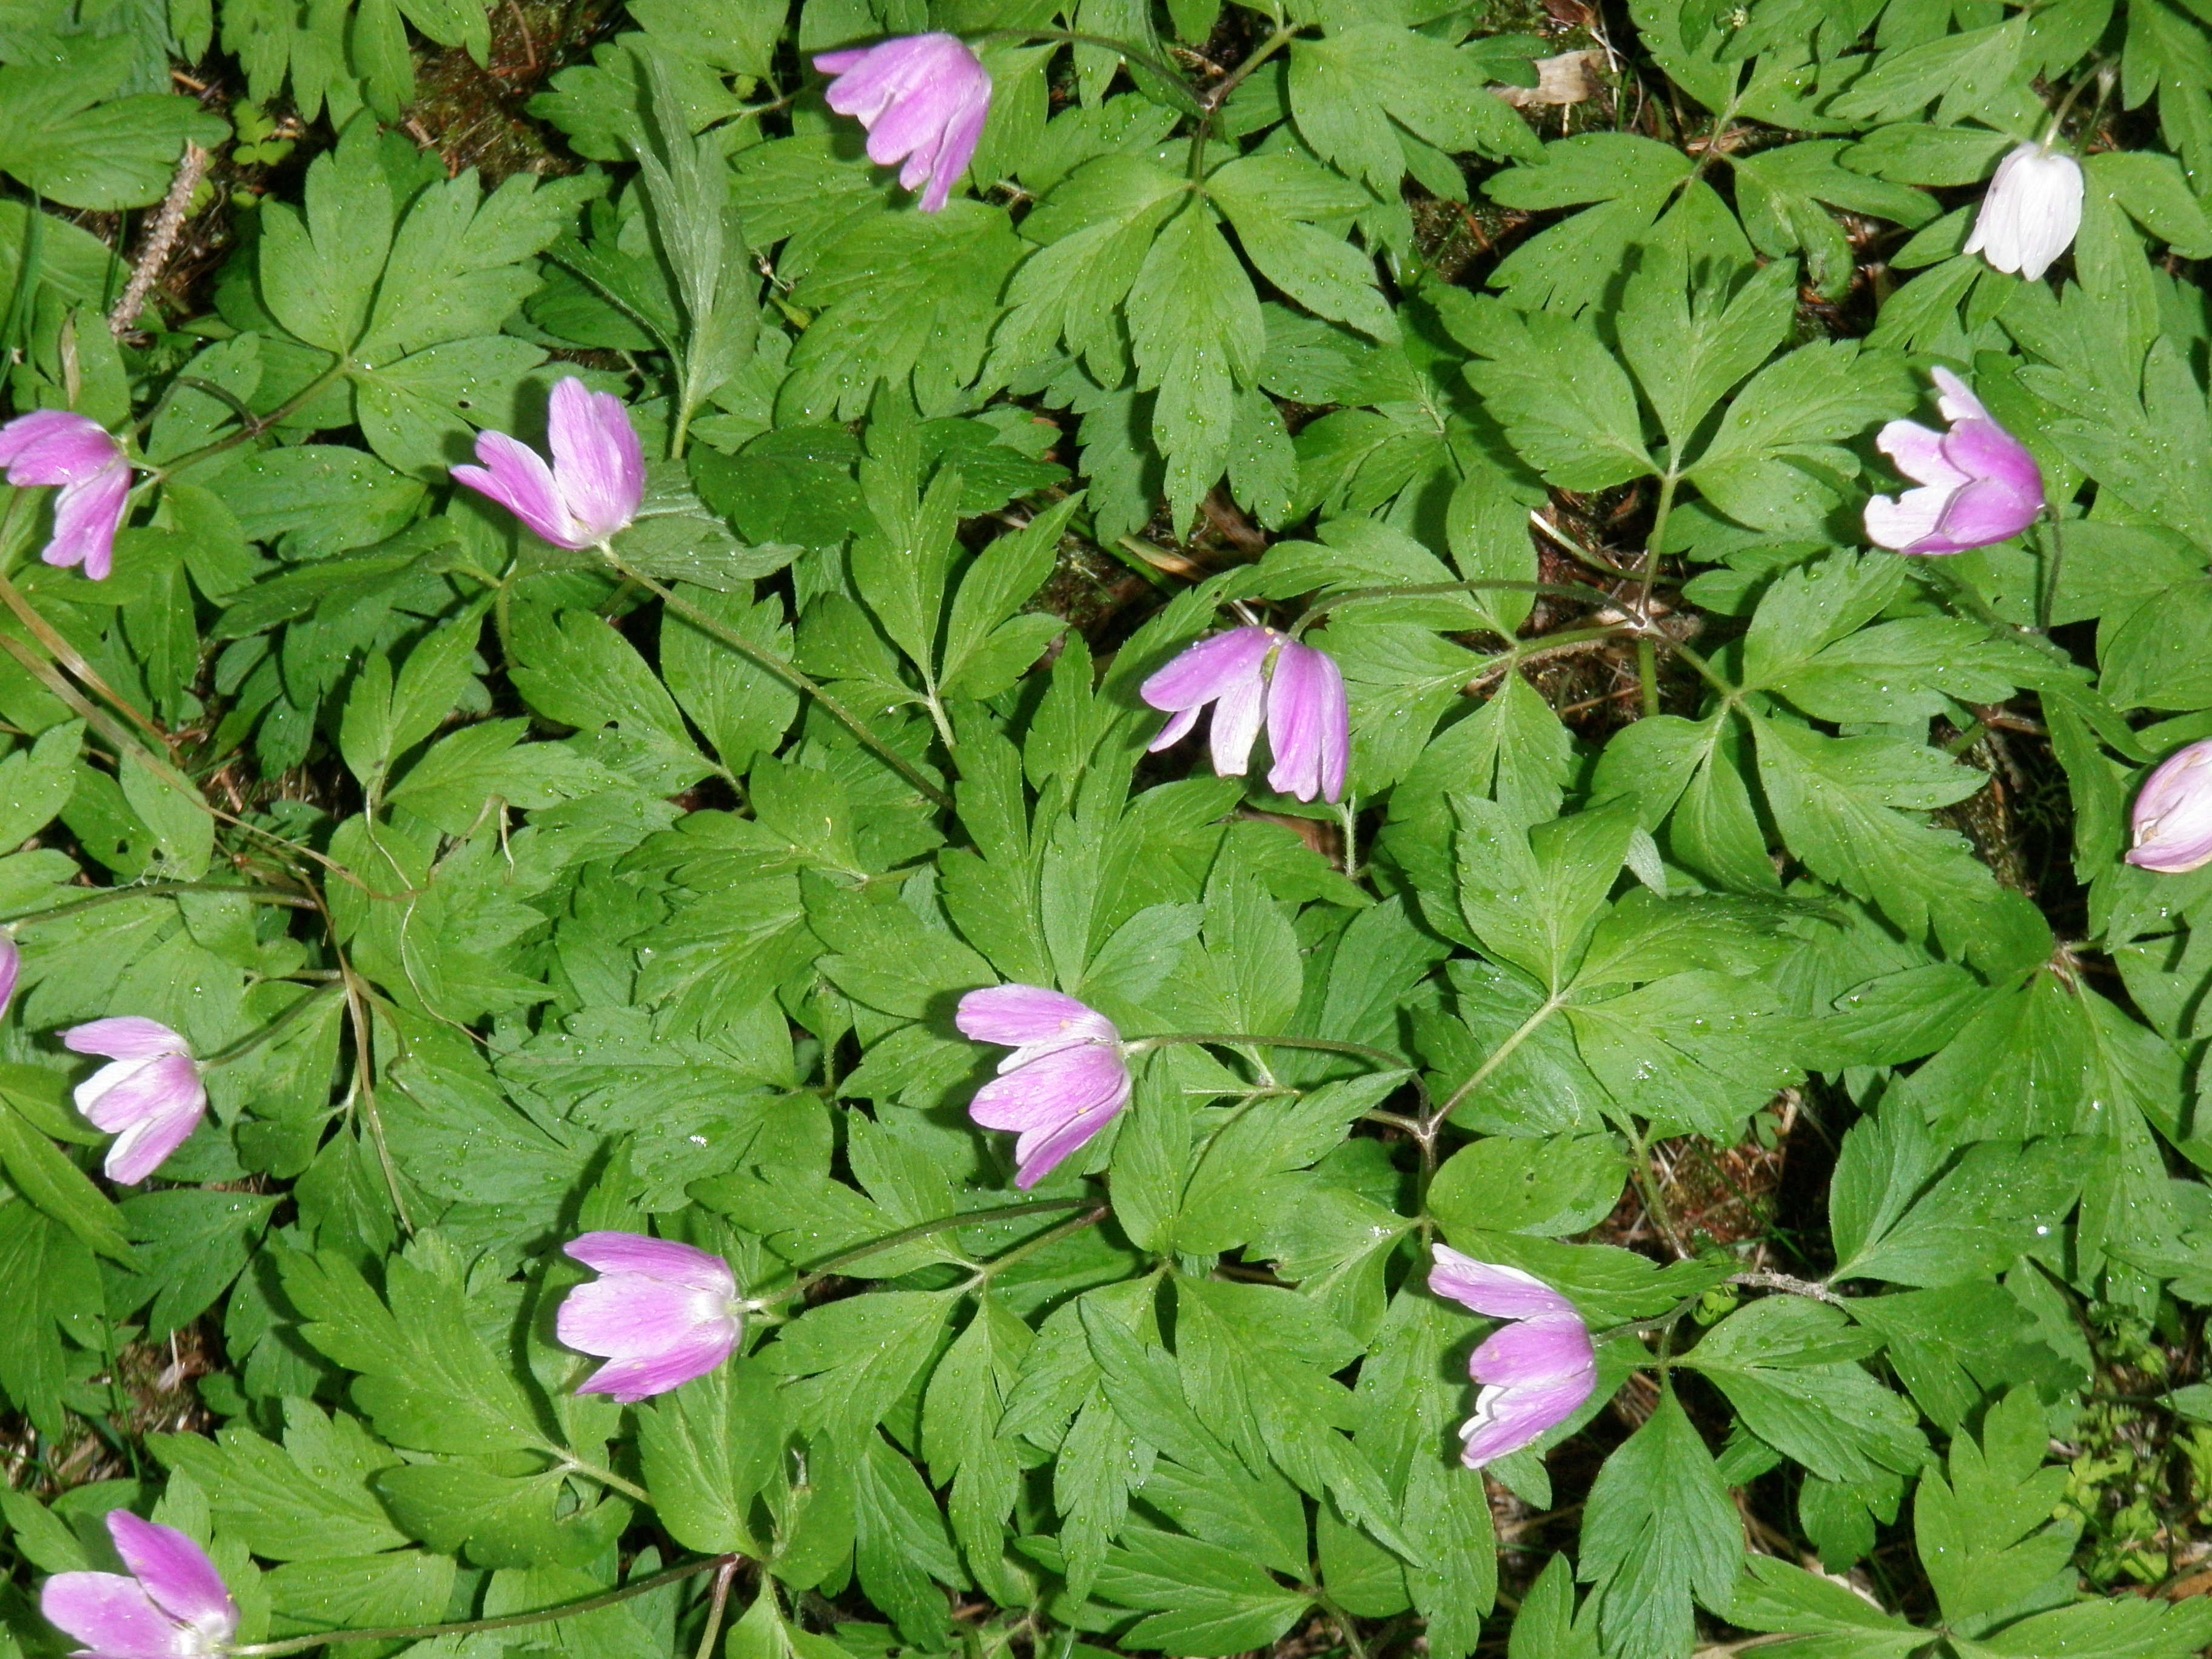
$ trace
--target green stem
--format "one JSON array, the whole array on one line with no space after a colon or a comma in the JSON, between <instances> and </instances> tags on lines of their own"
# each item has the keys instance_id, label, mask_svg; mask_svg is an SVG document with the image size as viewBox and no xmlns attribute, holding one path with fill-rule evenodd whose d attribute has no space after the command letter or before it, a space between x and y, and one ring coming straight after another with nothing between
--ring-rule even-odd
<instances>
[{"instance_id":1,"label":"green stem","mask_svg":"<svg viewBox=\"0 0 2212 1659\"><path fill-rule=\"evenodd\" d=\"M1024 1243L980 1267L970 1288L981 1290L991 1280L1020 1261L1100 1223L1111 1212L1110 1206L1102 1203L1089 1211Z\"/></svg>"},{"instance_id":2,"label":"green stem","mask_svg":"<svg viewBox=\"0 0 2212 1659\"><path fill-rule=\"evenodd\" d=\"M2047 635L2051 628L2061 572L2063 550L2063 533L2057 508L2046 507L2043 524L2048 556L2039 592L2037 610L2037 625L2039 631Z\"/></svg>"},{"instance_id":3,"label":"green stem","mask_svg":"<svg viewBox=\"0 0 2212 1659\"><path fill-rule=\"evenodd\" d=\"M1632 1120L1627 1127L1633 1153L1633 1172L1638 1187L1656 1227L1678 1259L1689 1260L1692 1254L1682 1243L1670 1212L1664 1200L1650 1159L1649 1138L1637 1129Z\"/></svg>"},{"instance_id":4,"label":"green stem","mask_svg":"<svg viewBox=\"0 0 2212 1659\"><path fill-rule=\"evenodd\" d=\"M238 430L158 467L149 468L150 481L159 483L201 461L254 439L280 424L349 373L352 365L347 357L341 356L325 372L265 417L240 426Z\"/></svg>"},{"instance_id":5,"label":"green stem","mask_svg":"<svg viewBox=\"0 0 2212 1659\"><path fill-rule=\"evenodd\" d=\"M764 1306L799 1295L816 1284L837 1274L842 1268L869 1256L954 1228L1017 1219L1042 1212L1078 1208L1095 1201L1088 1198L1043 1200L951 1215L901 1230L835 1255L798 1278L792 1285L752 1299L755 1306Z\"/></svg>"},{"instance_id":6,"label":"green stem","mask_svg":"<svg viewBox=\"0 0 2212 1659\"><path fill-rule=\"evenodd\" d=\"M343 994L344 988L341 976L333 975L332 981L296 1000L274 1020L237 1043L199 1062L202 1072L236 1061L276 1037L312 1008L319 1005L333 994Z\"/></svg>"},{"instance_id":7,"label":"green stem","mask_svg":"<svg viewBox=\"0 0 2212 1659\"><path fill-rule=\"evenodd\" d=\"M1733 703L1740 690L1718 672L1705 658L1688 646L1679 641L1672 641L1669 647L1671 652L1690 665L1706 683L1725 700Z\"/></svg>"},{"instance_id":8,"label":"green stem","mask_svg":"<svg viewBox=\"0 0 2212 1659\"><path fill-rule=\"evenodd\" d=\"M1637 644L1638 663L1643 714L1647 718L1656 715L1660 711L1659 690L1657 679L1656 645L1648 635L1638 638Z\"/></svg>"},{"instance_id":9,"label":"green stem","mask_svg":"<svg viewBox=\"0 0 2212 1659\"><path fill-rule=\"evenodd\" d=\"M733 1556L716 1556L694 1561L591 1598L556 1607L496 1618L426 1626L333 1631L229 1649L234 1656L258 1656L264 1659L306 1651L325 1644L365 1641L419 1641L441 1637L525 1627L576 1616L631 1600L738 1559Z\"/></svg>"},{"instance_id":10,"label":"green stem","mask_svg":"<svg viewBox=\"0 0 2212 1659\"><path fill-rule=\"evenodd\" d=\"M1662 544L1680 477L1671 463L1668 471L1662 477L1660 491L1639 579L1639 590L1634 610L1638 620L1649 627L1649 601L1655 581Z\"/></svg>"},{"instance_id":11,"label":"green stem","mask_svg":"<svg viewBox=\"0 0 2212 1659\"><path fill-rule=\"evenodd\" d=\"M796 665L750 641L651 578L626 563L604 543L599 550L611 568L656 596L665 608L812 700L868 750L933 805L947 811L955 811L954 799L877 735L855 714Z\"/></svg>"},{"instance_id":12,"label":"green stem","mask_svg":"<svg viewBox=\"0 0 2212 1659\"><path fill-rule=\"evenodd\" d=\"M311 910L318 908L311 899L262 889L236 887L206 882L170 882L118 886L107 889L91 897L47 908L0 917L0 925L25 926L63 917L123 900L186 893L199 893L246 898L248 902Z\"/></svg>"},{"instance_id":13,"label":"green stem","mask_svg":"<svg viewBox=\"0 0 2212 1659\"><path fill-rule=\"evenodd\" d=\"M1206 152L1215 116L1219 108L1238 86L1292 39L1297 32L1298 26L1286 23L1279 25L1267 40L1206 95L1200 104L1198 119L1191 136L1188 176L1194 185L1204 178Z\"/></svg>"},{"instance_id":14,"label":"green stem","mask_svg":"<svg viewBox=\"0 0 2212 1659\"><path fill-rule=\"evenodd\" d=\"M1483 579L1452 582L1378 586L1353 590L1333 596L1311 607L1291 623L1288 630L1295 638L1332 611L1346 605L1386 599L1446 595L1455 592L1499 590L1577 599L1595 605L1609 602L1608 595L1592 588L1531 581Z\"/></svg>"},{"instance_id":15,"label":"green stem","mask_svg":"<svg viewBox=\"0 0 2212 1659\"><path fill-rule=\"evenodd\" d=\"M1134 1040L1125 1045L1125 1051L1133 1054L1157 1048L1178 1045L1263 1046L1340 1054L1371 1060L1388 1070L1407 1070L1425 1115L1429 1107L1427 1091L1418 1070L1405 1057L1365 1045L1334 1040L1245 1034L1203 1033L1164 1035Z\"/></svg>"},{"instance_id":16,"label":"green stem","mask_svg":"<svg viewBox=\"0 0 2212 1659\"><path fill-rule=\"evenodd\" d=\"M1176 91L1182 93L1187 102L1186 114L1202 114L1206 106L1174 67L1121 40L1078 31L1001 28L985 31L965 38L973 45L1011 41L1091 46L1111 52L1133 64L1143 67Z\"/></svg>"},{"instance_id":17,"label":"green stem","mask_svg":"<svg viewBox=\"0 0 2212 1659\"><path fill-rule=\"evenodd\" d=\"M1498 1068L1534 1031L1565 1004L1563 999L1556 995L1547 999L1487 1057L1477 1071L1461 1085L1432 1116L1432 1122L1447 1119L1458 1104Z\"/></svg>"},{"instance_id":18,"label":"green stem","mask_svg":"<svg viewBox=\"0 0 2212 1659\"><path fill-rule=\"evenodd\" d=\"M696 1659L711 1659L725 1613L731 1584L738 1564L738 1558L733 1555L725 1558L716 1574L712 1589L708 1616L696 1653Z\"/></svg>"},{"instance_id":19,"label":"green stem","mask_svg":"<svg viewBox=\"0 0 2212 1659\"><path fill-rule=\"evenodd\" d=\"M556 1456L561 1472L580 1475L617 1492L640 1504L651 1507L653 1501L649 1492L611 1471L574 1457L573 1454L557 1448L547 1447Z\"/></svg>"}]
</instances>

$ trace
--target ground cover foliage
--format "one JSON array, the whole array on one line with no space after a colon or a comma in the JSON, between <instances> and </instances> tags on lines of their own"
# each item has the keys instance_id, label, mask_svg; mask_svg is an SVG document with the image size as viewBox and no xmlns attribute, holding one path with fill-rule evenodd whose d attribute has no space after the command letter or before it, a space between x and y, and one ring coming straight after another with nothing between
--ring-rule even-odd
<instances>
[{"instance_id":1,"label":"ground cover foliage","mask_svg":"<svg viewBox=\"0 0 2212 1659\"><path fill-rule=\"evenodd\" d=\"M47 1574L117 1565L100 1517L127 1506L197 1538L239 1605L238 1644L337 1651L825 1659L1121 1650L1677 1659L1702 1644L1786 1642L1805 1656L2180 1656L2211 1643L2212 1388L2196 1381L2212 1279L2212 1136L2199 1121L2212 878L2126 866L2130 802L2152 765L2212 732L2212 318L2194 261L2212 256L2212 12L2189 0L1636 0L1624 9L1118 0L631 0L630 5L22 4L0 23L0 270L12 410L74 408L126 440L142 480L106 580L40 565L51 492L14 490L0 521L0 904L21 957L0 1042L0 1656L69 1651L35 1605ZM1340 806L1214 775L1200 742L1159 753L1138 684L1209 629L1301 619L1350 684L1351 776ZM558 1342L555 1311L591 1275L558 1247L592 1231L652 1232L726 1257L749 1308L736 1358L635 1407L574 1392L598 1363ZM1032 1190L965 1108L1001 1056L951 1023L965 992L1054 986L1147 1040L1117 1121ZM1948 559L1868 547L1864 503L1899 486L1873 435L1929 410L1941 364L2038 458L2057 523ZM1545 1442L1476 1473L1459 1462L1470 1349L1493 1328L1425 1288L1434 1243L1541 1277L1598 1335L1598 1387ZM562 374L625 401L649 459L646 507L605 556L555 550L446 477L481 428L537 435ZM807 53L932 28L975 42L995 86L969 185L926 215L825 105ZM106 1182L59 1030L110 1015L159 1019L203 1062L210 1117L146 1185ZM2071 253L2033 283L1961 252L1996 162L2057 117L2088 185ZM164 279L111 330L134 260Z\"/></svg>"}]
</instances>

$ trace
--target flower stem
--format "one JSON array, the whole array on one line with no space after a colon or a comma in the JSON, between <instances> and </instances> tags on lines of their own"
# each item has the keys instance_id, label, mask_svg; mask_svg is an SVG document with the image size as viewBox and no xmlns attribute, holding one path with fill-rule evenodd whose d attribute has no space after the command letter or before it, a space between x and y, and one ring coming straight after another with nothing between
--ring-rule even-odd
<instances>
[{"instance_id":1,"label":"flower stem","mask_svg":"<svg viewBox=\"0 0 2212 1659\"><path fill-rule=\"evenodd\" d=\"M336 979L297 999L275 1019L240 1042L199 1062L202 1071L233 1063L273 1040L309 1011L333 994L343 993L343 979Z\"/></svg>"},{"instance_id":2,"label":"flower stem","mask_svg":"<svg viewBox=\"0 0 2212 1659\"><path fill-rule=\"evenodd\" d=\"M1100 1202L1092 1209L1018 1246L980 1267L969 1289L980 1290L988 1285L990 1280L1016 1263L1060 1242L1098 1224L1111 1213L1111 1206Z\"/></svg>"},{"instance_id":3,"label":"flower stem","mask_svg":"<svg viewBox=\"0 0 2212 1659\"><path fill-rule=\"evenodd\" d=\"M969 1225L1018 1219L1037 1213L1081 1207L1094 1201L1087 1198L1043 1200L950 1215L898 1231L836 1255L795 1279L793 1284L753 1299L755 1305L766 1305L799 1295L823 1280L836 1275L842 1268L869 1256L942 1231Z\"/></svg>"},{"instance_id":4,"label":"flower stem","mask_svg":"<svg viewBox=\"0 0 2212 1659\"><path fill-rule=\"evenodd\" d=\"M378 1640L418 1641L441 1637L524 1627L586 1613L630 1600L738 1559L735 1555L709 1557L686 1564L595 1596L556 1607L489 1619L426 1626L322 1632L273 1642L240 1646L228 1650L234 1656L258 1656L264 1659L305 1651L325 1644Z\"/></svg>"},{"instance_id":5,"label":"flower stem","mask_svg":"<svg viewBox=\"0 0 2212 1659\"><path fill-rule=\"evenodd\" d=\"M722 1622L732 1578L738 1565L739 1557L732 1555L725 1558L714 1579L708 1619L696 1653L696 1659L711 1659Z\"/></svg>"},{"instance_id":6,"label":"flower stem","mask_svg":"<svg viewBox=\"0 0 2212 1659\"><path fill-rule=\"evenodd\" d=\"M954 799L870 729L864 721L794 664L762 647L625 562L604 543L599 549L612 570L656 596L665 607L812 700L848 730L865 747L938 808L954 811Z\"/></svg>"},{"instance_id":7,"label":"flower stem","mask_svg":"<svg viewBox=\"0 0 2212 1659\"><path fill-rule=\"evenodd\" d=\"M59 918L123 900L185 893L198 893L243 898L250 902L301 909L317 908L312 899L264 889L231 886L211 882L171 882L123 885L105 890L90 897L51 908L0 917L0 924L23 926Z\"/></svg>"},{"instance_id":8,"label":"flower stem","mask_svg":"<svg viewBox=\"0 0 2212 1659\"><path fill-rule=\"evenodd\" d=\"M286 420L349 373L353 366L349 357L340 356L330 368L268 416L243 424L235 431L161 465L149 469L151 482L161 482L199 462L256 438Z\"/></svg>"},{"instance_id":9,"label":"flower stem","mask_svg":"<svg viewBox=\"0 0 2212 1659\"><path fill-rule=\"evenodd\" d=\"M608 1469L577 1458L571 1453L549 1447L557 1457L562 1473L578 1474L618 1493L642 1505L652 1506L653 1501L648 1491Z\"/></svg>"},{"instance_id":10,"label":"flower stem","mask_svg":"<svg viewBox=\"0 0 2212 1659\"><path fill-rule=\"evenodd\" d=\"M1506 591L1577 599L1595 605L1608 602L1609 596L1592 587L1501 579L1478 579L1452 582L1383 586L1356 589L1330 597L1307 609L1287 629L1294 639L1334 609L1352 604L1398 599L1448 595L1462 592Z\"/></svg>"},{"instance_id":11,"label":"flower stem","mask_svg":"<svg viewBox=\"0 0 2212 1659\"><path fill-rule=\"evenodd\" d=\"M1430 1108L1429 1096L1418 1070L1405 1057L1365 1045L1334 1040L1248 1034L1202 1033L1164 1035L1133 1040L1124 1046L1127 1052L1134 1054L1161 1047L1180 1045L1264 1046L1340 1054L1370 1060L1390 1070L1407 1070L1425 1116Z\"/></svg>"}]
</instances>

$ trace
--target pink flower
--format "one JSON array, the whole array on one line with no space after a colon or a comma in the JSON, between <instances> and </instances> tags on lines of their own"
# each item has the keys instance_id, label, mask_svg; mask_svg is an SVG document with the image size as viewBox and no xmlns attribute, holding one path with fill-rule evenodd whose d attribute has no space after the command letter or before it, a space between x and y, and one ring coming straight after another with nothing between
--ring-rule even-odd
<instances>
[{"instance_id":1,"label":"pink flower","mask_svg":"<svg viewBox=\"0 0 2212 1659\"><path fill-rule=\"evenodd\" d=\"M1118 1032L1111 1022L1075 999L1056 992L1023 984L974 990L961 998L955 1024L969 1039L1012 1046L998 1067L1000 1075L977 1092L969 1108L972 1120L985 1128L1018 1131L1016 1186L1026 1191L1103 1130L1128 1102L1132 1087Z\"/></svg>"},{"instance_id":2,"label":"pink flower","mask_svg":"<svg viewBox=\"0 0 2212 1659\"><path fill-rule=\"evenodd\" d=\"M1253 624L1201 641L1145 681L1139 691L1147 704L1174 715L1150 747L1155 752L1178 741L1191 730L1206 703L1214 703L1210 747L1217 775L1243 775L1263 720L1274 759L1267 781L1275 791L1310 801L1319 793L1332 803L1341 798L1349 753L1348 708L1341 674L1328 654L1267 628Z\"/></svg>"},{"instance_id":3,"label":"pink flower","mask_svg":"<svg viewBox=\"0 0 2212 1659\"><path fill-rule=\"evenodd\" d=\"M106 1524L131 1576L94 1571L64 1571L47 1579L40 1592L40 1613L51 1624L88 1646L76 1650L78 1659L190 1659L223 1653L237 1629L239 1612L208 1555L185 1534L118 1509L107 1512Z\"/></svg>"},{"instance_id":4,"label":"pink flower","mask_svg":"<svg viewBox=\"0 0 2212 1659\"><path fill-rule=\"evenodd\" d=\"M2071 243L2081 222L2085 179L2080 163L2069 155L2048 152L2039 144L2027 142L2014 149L1999 165L1986 192L1965 253L1981 252L1992 268L2036 282Z\"/></svg>"},{"instance_id":5,"label":"pink flower","mask_svg":"<svg viewBox=\"0 0 2212 1659\"><path fill-rule=\"evenodd\" d=\"M21 960L19 949L11 936L0 932L0 1013L3 1013L10 1002L18 981Z\"/></svg>"},{"instance_id":6,"label":"pink flower","mask_svg":"<svg viewBox=\"0 0 2212 1659\"><path fill-rule=\"evenodd\" d=\"M592 392L573 375L561 380L551 393L547 431L554 460L550 468L537 453L508 434L488 430L477 435L475 452L483 466L461 465L450 469L451 478L506 506L542 539L561 547L578 551L604 543L633 521L642 497L645 475L641 447L622 401L610 394Z\"/></svg>"},{"instance_id":7,"label":"pink flower","mask_svg":"<svg viewBox=\"0 0 2212 1659\"><path fill-rule=\"evenodd\" d=\"M1875 544L1907 554L1953 554L2006 540L2028 527L2045 507L2043 480L2033 456L1991 418L1963 382L1946 368L1936 368L1932 375L1940 392L1939 410L1951 428L1942 434L1910 421L1896 420L1886 425L1875 441L1905 476L1923 487L1907 491L1901 499L1875 495L1863 509L1866 533Z\"/></svg>"},{"instance_id":8,"label":"pink flower","mask_svg":"<svg viewBox=\"0 0 2212 1659\"><path fill-rule=\"evenodd\" d=\"M611 1359L576 1391L605 1393L624 1405L672 1390L719 1367L730 1357L743 1331L735 1279L725 1259L683 1243L619 1231L598 1231L580 1236L562 1247L565 1253L602 1275L570 1291L556 1316L557 1336L570 1348Z\"/></svg>"},{"instance_id":9,"label":"pink flower","mask_svg":"<svg viewBox=\"0 0 2212 1659\"><path fill-rule=\"evenodd\" d=\"M1474 1470L1528 1445L1573 1413L1590 1395L1596 1376L1594 1348L1585 1324L1567 1299L1534 1277L1507 1266L1480 1262L1443 1245L1436 1245L1429 1289L1489 1316L1515 1322L1497 1331L1474 1352L1469 1374L1480 1386L1474 1417L1461 1429L1465 1465Z\"/></svg>"},{"instance_id":10,"label":"pink flower","mask_svg":"<svg viewBox=\"0 0 2212 1659\"><path fill-rule=\"evenodd\" d=\"M2186 745L2160 764L2150 775L2137 798L2132 817L2134 848L2125 854L2125 862L2161 873L2185 873L2212 862L2212 739Z\"/></svg>"},{"instance_id":11,"label":"pink flower","mask_svg":"<svg viewBox=\"0 0 2212 1659\"><path fill-rule=\"evenodd\" d=\"M8 482L16 487L60 485L54 508L54 532L40 556L47 564L61 567L82 565L87 578L102 580L111 573L113 542L126 510L131 472L124 449L106 430L88 417L60 410L40 410L16 417L0 428L0 465L5 465Z\"/></svg>"},{"instance_id":12,"label":"pink flower","mask_svg":"<svg viewBox=\"0 0 2212 1659\"><path fill-rule=\"evenodd\" d=\"M989 75L961 40L950 33L934 33L890 40L872 46L816 55L814 67L835 77L826 97L830 108L841 114L857 118L869 132L867 152L873 163L886 166L904 160L899 184L909 191L927 179L920 210L935 213L945 205L951 185L969 163L984 127L993 85Z\"/></svg>"},{"instance_id":13,"label":"pink flower","mask_svg":"<svg viewBox=\"0 0 2212 1659\"><path fill-rule=\"evenodd\" d=\"M73 1052L106 1056L113 1061L75 1089L77 1109L99 1129L118 1134L106 1153L103 1169L110 1179L125 1186L144 1180L191 1134L205 1109L207 1096L187 1042L179 1033L147 1018L125 1017L101 1019L64 1031L62 1041Z\"/></svg>"}]
</instances>

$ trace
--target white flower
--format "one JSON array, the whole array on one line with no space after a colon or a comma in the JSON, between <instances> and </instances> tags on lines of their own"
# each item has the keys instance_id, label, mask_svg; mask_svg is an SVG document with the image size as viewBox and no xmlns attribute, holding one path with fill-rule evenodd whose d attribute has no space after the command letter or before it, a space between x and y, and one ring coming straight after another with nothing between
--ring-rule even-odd
<instances>
[{"instance_id":1,"label":"white flower","mask_svg":"<svg viewBox=\"0 0 2212 1659\"><path fill-rule=\"evenodd\" d=\"M1965 253L1981 252L1993 268L2037 281L2073 241L2081 223L2084 191L2082 169L2069 155L2048 151L2035 143L2022 143L2004 158L1992 178Z\"/></svg>"}]
</instances>

